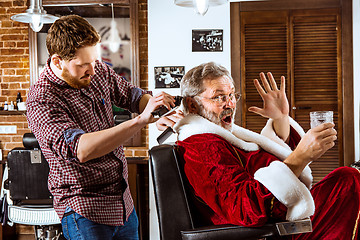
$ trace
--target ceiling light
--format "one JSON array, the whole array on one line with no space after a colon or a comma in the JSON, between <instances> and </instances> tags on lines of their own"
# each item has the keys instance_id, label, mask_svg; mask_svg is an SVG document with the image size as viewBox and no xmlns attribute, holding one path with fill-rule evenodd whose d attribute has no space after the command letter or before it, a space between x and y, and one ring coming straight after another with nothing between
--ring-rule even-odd
<instances>
[{"instance_id":1,"label":"ceiling light","mask_svg":"<svg viewBox=\"0 0 360 240\"><path fill-rule=\"evenodd\" d=\"M42 29L43 25L44 24L48 24L52 23L59 18L57 17L46 13L42 6L42 0L30 0L30 5L28 9L27 8L26 13L23 13L11 16L12 20L24 23L29 23L33 31L38 32Z\"/></svg>"},{"instance_id":2,"label":"ceiling light","mask_svg":"<svg viewBox=\"0 0 360 240\"><path fill-rule=\"evenodd\" d=\"M228 2L230 0L174 0L174 3L179 6L185 7L189 7L194 8L195 12L202 16L205 15L208 10L209 7L212 6L216 6L224 4Z\"/></svg>"}]
</instances>

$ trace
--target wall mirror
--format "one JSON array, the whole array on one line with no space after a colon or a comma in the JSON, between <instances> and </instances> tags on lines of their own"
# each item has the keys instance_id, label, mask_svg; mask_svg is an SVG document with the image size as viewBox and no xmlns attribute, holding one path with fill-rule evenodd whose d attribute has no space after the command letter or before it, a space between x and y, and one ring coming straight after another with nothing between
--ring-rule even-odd
<instances>
[{"instance_id":1,"label":"wall mirror","mask_svg":"<svg viewBox=\"0 0 360 240\"><path fill-rule=\"evenodd\" d=\"M102 42L99 48L99 55L103 61L109 65L118 73L138 87L140 83L139 76L138 47L138 33L137 10L137 1L124 0L104 1L87 1L79 0L75 1L69 0L60 1L44 0L43 7L48 13L56 16L60 16L72 14L76 14L85 18L94 26L101 36ZM48 57L45 42L47 32L51 24L45 24L39 33L33 32L29 27L29 44L30 66L30 84L35 83ZM111 3L113 7L114 16L121 39L121 44L119 50L115 52L110 50L106 40L110 37L110 24L112 16L112 8Z\"/></svg>"},{"instance_id":2,"label":"wall mirror","mask_svg":"<svg viewBox=\"0 0 360 240\"><path fill-rule=\"evenodd\" d=\"M99 33L101 37L101 42L98 47L100 59L114 69L117 73L125 78L134 85L140 86L140 82L138 48L138 26L137 13L138 9L137 0L127 0L101 1L66 0L60 2L51 0L43 0L43 7L48 13L59 17L66 15L75 14L86 18L95 28ZM29 27L29 46L30 68L30 85L34 84L37 80L49 57L46 47L46 40L47 32L52 24L45 24L39 33L35 33ZM121 42L118 50L111 49L109 39L112 16L114 16ZM115 122L115 125L128 120L136 115L120 108L113 106ZM126 146L141 146L141 133L139 130L129 141L124 144Z\"/></svg>"}]
</instances>

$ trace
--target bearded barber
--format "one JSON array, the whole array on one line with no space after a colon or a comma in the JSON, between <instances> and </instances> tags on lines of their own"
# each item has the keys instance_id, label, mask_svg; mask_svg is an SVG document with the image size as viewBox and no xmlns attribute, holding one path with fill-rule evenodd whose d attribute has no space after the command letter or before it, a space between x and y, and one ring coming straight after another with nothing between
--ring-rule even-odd
<instances>
[{"instance_id":1,"label":"bearded barber","mask_svg":"<svg viewBox=\"0 0 360 240\"><path fill-rule=\"evenodd\" d=\"M138 239L138 222L128 183L128 169L122 144L138 131L148 124L156 121L151 112L163 105L169 108L174 107L174 98L163 92L153 97L146 91L132 85L106 65L98 60L96 46L101 38L94 28L84 18L74 15L60 17L50 28L46 40L47 47L50 57L39 79L30 89L27 100L27 119L30 127L38 141L50 168L48 183L49 189L54 198L54 207L61 221L64 235L67 239L123 239ZM112 104L139 114L137 117L115 126L113 118Z\"/></svg>"}]
</instances>

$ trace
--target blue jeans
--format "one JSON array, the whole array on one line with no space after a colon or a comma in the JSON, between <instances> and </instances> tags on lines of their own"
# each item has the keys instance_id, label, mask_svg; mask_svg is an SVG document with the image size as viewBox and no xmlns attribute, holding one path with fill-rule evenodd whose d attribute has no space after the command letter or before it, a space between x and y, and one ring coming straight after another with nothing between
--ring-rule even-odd
<instances>
[{"instance_id":1,"label":"blue jeans","mask_svg":"<svg viewBox=\"0 0 360 240\"><path fill-rule=\"evenodd\" d=\"M69 240L138 240L138 219L135 210L130 214L128 219L123 226L113 226L101 224L92 221L74 212L71 214L64 217L61 222L63 231L64 237Z\"/></svg>"}]
</instances>

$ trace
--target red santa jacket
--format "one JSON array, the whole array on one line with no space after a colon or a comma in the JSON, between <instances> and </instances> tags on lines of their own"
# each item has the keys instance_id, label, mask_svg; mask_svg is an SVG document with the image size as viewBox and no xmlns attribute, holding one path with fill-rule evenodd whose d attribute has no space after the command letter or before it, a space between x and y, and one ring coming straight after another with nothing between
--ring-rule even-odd
<instances>
[{"instance_id":1,"label":"red santa jacket","mask_svg":"<svg viewBox=\"0 0 360 240\"><path fill-rule=\"evenodd\" d=\"M291 131L289 145L277 137L272 127L272 120L268 121L260 135L254 132L235 125L231 132L197 115L190 114L176 124L174 128L178 135L178 144L184 156L184 170L196 196L212 210L209 217L214 224L224 224L228 223L246 226L262 226L270 217L281 218L288 220L294 220L306 218L314 214L314 201L310 193L312 178L310 167L306 167L298 179L283 161L292 151L304 133L303 129L290 117Z\"/></svg>"}]
</instances>

